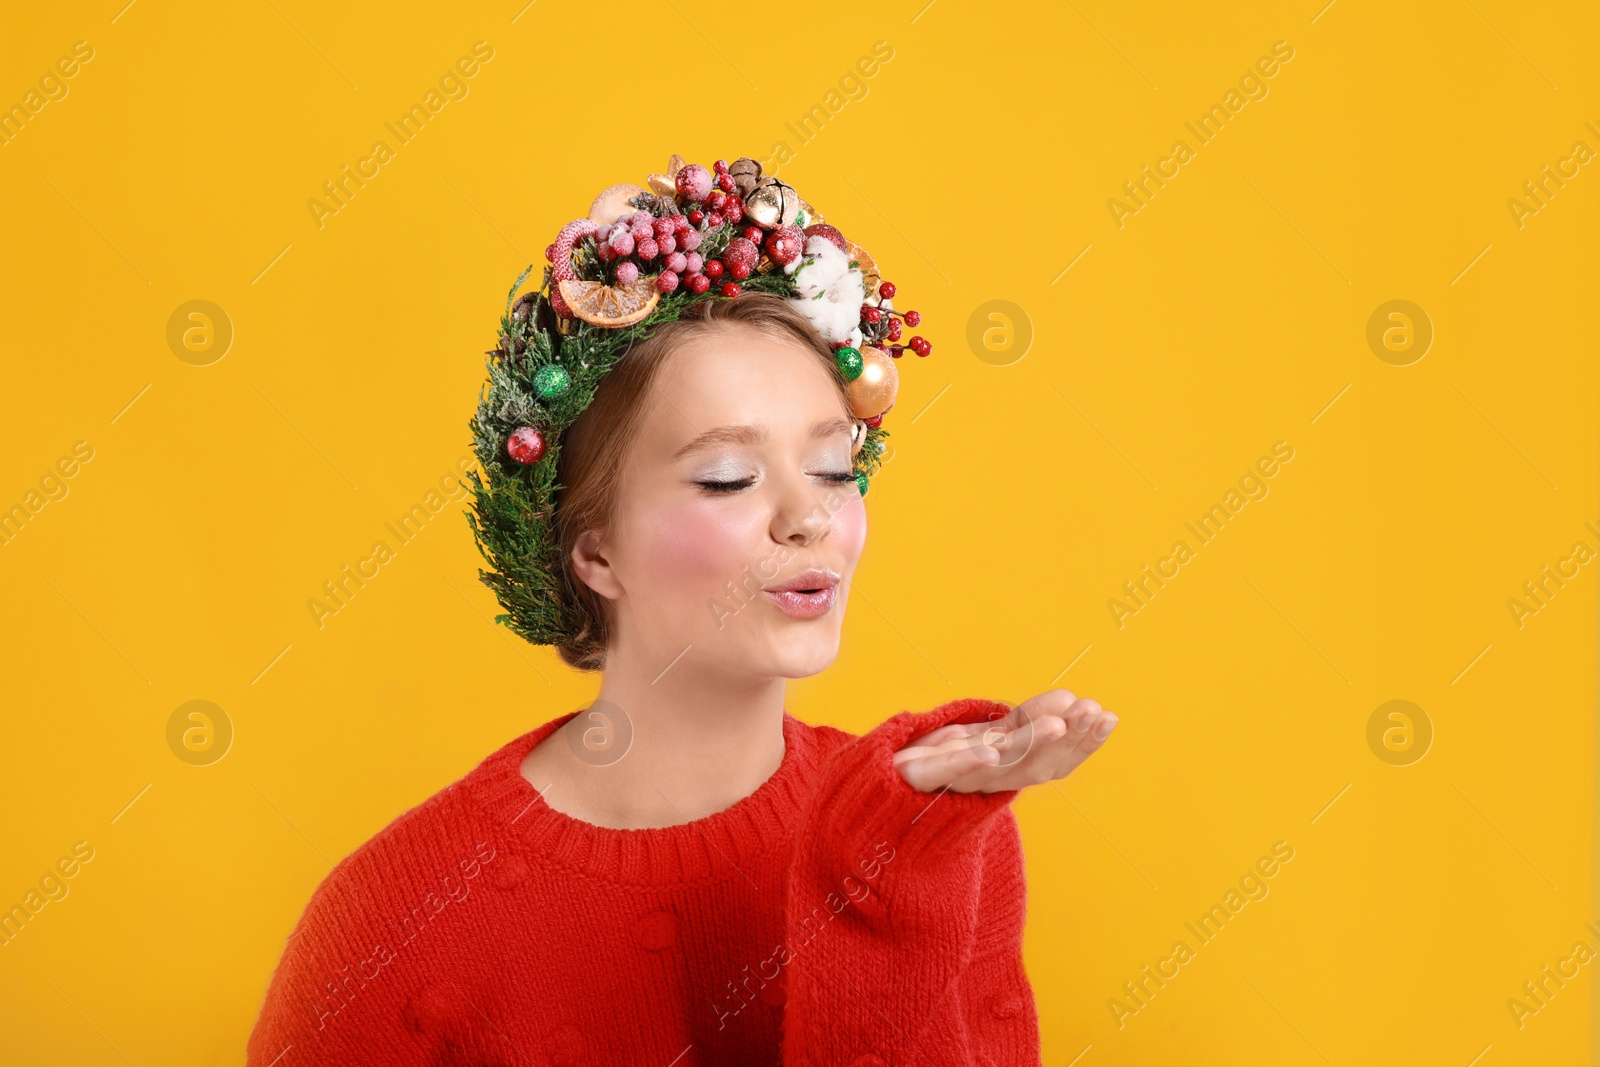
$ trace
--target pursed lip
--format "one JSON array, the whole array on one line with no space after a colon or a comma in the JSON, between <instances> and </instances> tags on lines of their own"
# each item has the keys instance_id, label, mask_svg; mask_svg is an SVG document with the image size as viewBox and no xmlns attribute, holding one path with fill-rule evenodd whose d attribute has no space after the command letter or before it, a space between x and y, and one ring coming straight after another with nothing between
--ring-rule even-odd
<instances>
[{"instance_id":1,"label":"pursed lip","mask_svg":"<svg viewBox=\"0 0 1600 1067\"><path fill-rule=\"evenodd\" d=\"M791 592L805 590L819 590L828 589L837 585L839 580L838 575L829 570L811 568L785 580L764 586L766 592Z\"/></svg>"}]
</instances>

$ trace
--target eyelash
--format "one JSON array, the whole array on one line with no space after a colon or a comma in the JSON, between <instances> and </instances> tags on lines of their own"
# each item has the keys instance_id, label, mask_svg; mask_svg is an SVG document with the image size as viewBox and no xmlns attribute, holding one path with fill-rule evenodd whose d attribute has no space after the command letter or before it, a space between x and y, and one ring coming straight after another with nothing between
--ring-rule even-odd
<instances>
[{"instance_id":1,"label":"eyelash","mask_svg":"<svg viewBox=\"0 0 1600 1067\"><path fill-rule=\"evenodd\" d=\"M754 479L743 479L736 481L699 481L695 483L711 493L716 494L721 494L733 492L746 488L753 484ZM826 472L818 475L827 481L837 484L856 481L854 473Z\"/></svg>"}]
</instances>

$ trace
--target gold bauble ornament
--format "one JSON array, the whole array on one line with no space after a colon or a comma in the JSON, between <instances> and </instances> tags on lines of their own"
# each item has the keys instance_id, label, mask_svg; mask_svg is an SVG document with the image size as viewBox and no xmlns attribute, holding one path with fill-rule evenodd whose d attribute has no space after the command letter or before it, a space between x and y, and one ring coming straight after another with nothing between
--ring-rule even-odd
<instances>
[{"instance_id":1,"label":"gold bauble ornament","mask_svg":"<svg viewBox=\"0 0 1600 1067\"><path fill-rule=\"evenodd\" d=\"M862 346L860 350L863 364L861 373L845 387L852 414L860 419L867 419L884 413L895 402L898 386L898 371L893 358L886 350L872 346Z\"/></svg>"},{"instance_id":2,"label":"gold bauble ornament","mask_svg":"<svg viewBox=\"0 0 1600 1067\"><path fill-rule=\"evenodd\" d=\"M600 226L611 224L624 215L631 214L635 209L628 201L633 197L648 191L644 188L632 183L619 183L604 190L594 199L588 214L589 220Z\"/></svg>"},{"instance_id":3,"label":"gold bauble ornament","mask_svg":"<svg viewBox=\"0 0 1600 1067\"><path fill-rule=\"evenodd\" d=\"M772 176L766 176L757 180L750 192L744 199L743 214L753 223L767 229L772 229L793 223L798 215L800 203L798 194L793 187Z\"/></svg>"}]
</instances>

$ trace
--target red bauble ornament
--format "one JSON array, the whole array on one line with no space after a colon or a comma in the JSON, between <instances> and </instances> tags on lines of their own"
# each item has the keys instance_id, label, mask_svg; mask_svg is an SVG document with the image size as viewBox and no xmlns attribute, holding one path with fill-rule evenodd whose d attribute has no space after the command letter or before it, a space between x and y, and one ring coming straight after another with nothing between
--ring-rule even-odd
<instances>
[{"instance_id":1,"label":"red bauble ornament","mask_svg":"<svg viewBox=\"0 0 1600 1067\"><path fill-rule=\"evenodd\" d=\"M721 258L730 273L736 278L744 278L755 268L759 255L759 251L755 243L747 238L739 237L730 241Z\"/></svg>"},{"instance_id":2,"label":"red bauble ornament","mask_svg":"<svg viewBox=\"0 0 1600 1067\"><path fill-rule=\"evenodd\" d=\"M842 252L848 252L847 241L838 229L825 223L815 223L806 227L803 232L807 238L817 236L823 237L832 243Z\"/></svg>"},{"instance_id":3,"label":"red bauble ornament","mask_svg":"<svg viewBox=\"0 0 1600 1067\"><path fill-rule=\"evenodd\" d=\"M791 224L777 228L767 238L765 244L767 255L776 263L782 266L787 266L799 259L802 254L805 237L802 231L796 226Z\"/></svg>"},{"instance_id":4,"label":"red bauble ornament","mask_svg":"<svg viewBox=\"0 0 1600 1067\"><path fill-rule=\"evenodd\" d=\"M679 170L675 178L675 187L678 194L684 201L695 202L702 201L711 191L713 184L713 176L698 164L689 164Z\"/></svg>"},{"instance_id":5,"label":"red bauble ornament","mask_svg":"<svg viewBox=\"0 0 1600 1067\"><path fill-rule=\"evenodd\" d=\"M517 429L509 437L506 446L507 452L513 460L522 465L530 465L538 461L547 449L543 435L536 428L524 426Z\"/></svg>"}]
</instances>

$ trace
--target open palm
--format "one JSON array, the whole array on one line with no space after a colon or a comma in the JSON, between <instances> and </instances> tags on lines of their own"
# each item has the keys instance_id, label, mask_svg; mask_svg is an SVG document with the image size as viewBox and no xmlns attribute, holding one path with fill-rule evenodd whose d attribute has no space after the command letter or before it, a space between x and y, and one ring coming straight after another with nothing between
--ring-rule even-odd
<instances>
[{"instance_id":1,"label":"open palm","mask_svg":"<svg viewBox=\"0 0 1600 1067\"><path fill-rule=\"evenodd\" d=\"M993 792L1022 788L1067 776L1103 745L1119 719L1090 698L1080 698L1065 689L1052 689L1018 704L1003 718L991 722L947 725L914 740L894 754L895 763L905 781L920 791Z\"/></svg>"}]
</instances>

